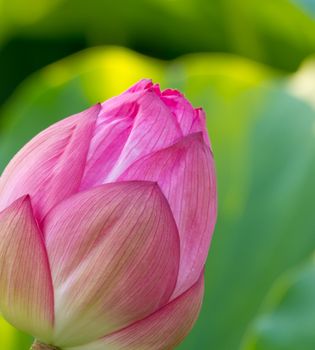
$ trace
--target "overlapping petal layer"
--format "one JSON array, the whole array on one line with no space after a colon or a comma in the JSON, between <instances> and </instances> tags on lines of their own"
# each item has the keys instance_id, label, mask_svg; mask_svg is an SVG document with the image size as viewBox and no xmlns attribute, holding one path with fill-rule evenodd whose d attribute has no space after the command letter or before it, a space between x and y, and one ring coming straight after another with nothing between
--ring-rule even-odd
<instances>
[{"instance_id":1,"label":"overlapping petal layer","mask_svg":"<svg viewBox=\"0 0 315 350\"><path fill-rule=\"evenodd\" d=\"M131 132L114 167L108 176L104 178L104 182L109 182L115 180L127 167L140 158L165 147L169 146L180 139L183 135L179 125L169 109L161 101L158 95L152 89L148 89L137 102L138 108Z\"/></svg>"},{"instance_id":2,"label":"overlapping petal layer","mask_svg":"<svg viewBox=\"0 0 315 350\"><path fill-rule=\"evenodd\" d=\"M103 103L95 131L91 140L84 177L80 189L84 189L114 180L133 162L148 154L171 145L183 136L192 132L203 131L206 142L208 138L205 130L204 119L199 110L195 110L187 100L178 92L174 90L167 90L161 93L158 87L148 80L143 80L122 94Z\"/></svg>"},{"instance_id":3,"label":"overlapping petal layer","mask_svg":"<svg viewBox=\"0 0 315 350\"><path fill-rule=\"evenodd\" d=\"M80 186L85 167L86 159L92 134L100 108L100 104L53 125L38 135L24 147L17 154L8 165L0 179L0 210L3 209L15 200L23 195L27 194L31 194L35 215L40 220L55 204L77 192Z\"/></svg>"},{"instance_id":4,"label":"overlapping petal layer","mask_svg":"<svg viewBox=\"0 0 315 350\"><path fill-rule=\"evenodd\" d=\"M29 197L22 197L13 203L11 206L0 213L0 309L5 318L17 328L29 333L48 343L51 341L54 318L54 300L52 283L49 265L42 235L34 218L32 209Z\"/></svg>"},{"instance_id":5,"label":"overlapping petal layer","mask_svg":"<svg viewBox=\"0 0 315 350\"><path fill-rule=\"evenodd\" d=\"M161 99L175 116L179 124L184 136L194 133L198 132L202 132L203 137L206 144L210 147L210 142L206 127L204 111L200 108L195 109L182 93L181 94L178 90L168 89L159 93Z\"/></svg>"},{"instance_id":6,"label":"overlapping petal layer","mask_svg":"<svg viewBox=\"0 0 315 350\"><path fill-rule=\"evenodd\" d=\"M186 137L176 144L170 147L143 158L130 166L118 180L138 180L157 181L170 205L179 229L181 246L181 254L179 275L174 298L195 283L204 267L216 218L216 183L214 166L212 154L209 147L205 145L201 132Z\"/></svg>"},{"instance_id":7,"label":"overlapping petal layer","mask_svg":"<svg viewBox=\"0 0 315 350\"><path fill-rule=\"evenodd\" d=\"M198 316L202 301L204 288L204 281L202 275L197 282L187 291L177 298L148 317L124 329L104 338L92 343L77 347L64 349L66 350L157 350L170 350L175 348L185 337L191 329Z\"/></svg>"},{"instance_id":8,"label":"overlapping petal layer","mask_svg":"<svg viewBox=\"0 0 315 350\"><path fill-rule=\"evenodd\" d=\"M13 158L0 179L0 210L6 209L0 214L0 309L6 318L19 328L26 331L47 343L73 350L158 350L173 349L190 330L199 312L203 289L202 274L216 218L216 179L210 143L206 129L204 112L200 109L194 109L181 93L170 89L163 91L149 80L142 80L124 93L105 102L55 124L35 137ZM32 206L28 197L16 200L25 195L31 195Z\"/></svg>"},{"instance_id":9,"label":"overlapping petal layer","mask_svg":"<svg viewBox=\"0 0 315 350\"><path fill-rule=\"evenodd\" d=\"M104 185L76 195L63 202L50 212L43 222L46 237L46 244L51 266L55 293L55 344L63 347L83 344L124 327L147 316L167 303L175 287L178 273L179 257L179 238L176 225L168 204L157 184L149 182L124 182Z\"/></svg>"}]
</instances>

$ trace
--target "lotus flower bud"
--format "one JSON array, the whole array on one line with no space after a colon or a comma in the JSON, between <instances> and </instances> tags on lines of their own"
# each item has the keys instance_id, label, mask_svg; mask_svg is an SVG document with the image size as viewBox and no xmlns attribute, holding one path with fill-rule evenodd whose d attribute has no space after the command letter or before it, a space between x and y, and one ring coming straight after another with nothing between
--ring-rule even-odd
<instances>
[{"instance_id":1,"label":"lotus flower bud","mask_svg":"<svg viewBox=\"0 0 315 350\"><path fill-rule=\"evenodd\" d=\"M199 313L204 289L203 271L216 219L216 183L212 152L206 129L204 111L194 108L178 91L168 90L161 92L158 86L144 79L121 95L61 121L43 131L22 148L7 166L0 179L0 310L3 316L17 328L32 335L38 340L33 349L100 350L157 350L172 349L179 344L191 329Z\"/></svg>"}]
</instances>

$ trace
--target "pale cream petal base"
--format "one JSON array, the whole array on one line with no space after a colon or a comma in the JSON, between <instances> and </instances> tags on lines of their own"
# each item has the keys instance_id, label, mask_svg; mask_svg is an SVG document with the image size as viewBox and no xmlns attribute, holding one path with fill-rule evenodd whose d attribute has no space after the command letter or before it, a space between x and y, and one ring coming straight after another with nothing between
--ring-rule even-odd
<instances>
[{"instance_id":1,"label":"pale cream petal base","mask_svg":"<svg viewBox=\"0 0 315 350\"><path fill-rule=\"evenodd\" d=\"M118 332L92 343L77 347L67 348L64 350L170 350L175 348L187 336L194 324L199 314L200 309L203 297L204 287L204 280L202 276L193 287L183 294L161 309L145 319L134 324Z\"/></svg>"}]
</instances>

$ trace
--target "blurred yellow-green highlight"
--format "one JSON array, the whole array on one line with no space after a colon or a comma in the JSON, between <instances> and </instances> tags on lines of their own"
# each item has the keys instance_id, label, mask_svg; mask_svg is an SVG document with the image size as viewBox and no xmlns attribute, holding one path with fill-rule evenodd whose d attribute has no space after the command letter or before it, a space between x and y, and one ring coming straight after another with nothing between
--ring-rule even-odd
<instances>
[{"instance_id":1,"label":"blurred yellow-green highlight","mask_svg":"<svg viewBox=\"0 0 315 350\"><path fill-rule=\"evenodd\" d=\"M0 102L0 157L2 169L17 150L35 134L53 122L121 92L140 78L151 78L163 87L180 88L194 104L205 108L217 166L219 193L219 217L206 269L206 293L200 317L192 332L178 349L253 350L315 350L315 269L314 261L315 239L315 185L315 55L315 6L312 1L206 0L99 1L49 0L24 2L0 0ZM32 338L20 333L1 319L0 324L0 349L20 350L29 348Z\"/></svg>"}]
</instances>

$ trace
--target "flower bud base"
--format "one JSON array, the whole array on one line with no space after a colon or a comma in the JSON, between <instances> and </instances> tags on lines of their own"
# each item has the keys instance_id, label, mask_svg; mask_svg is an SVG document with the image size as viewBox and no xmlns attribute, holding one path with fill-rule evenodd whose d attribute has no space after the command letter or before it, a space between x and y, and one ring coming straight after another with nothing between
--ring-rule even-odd
<instances>
[{"instance_id":1,"label":"flower bud base","mask_svg":"<svg viewBox=\"0 0 315 350\"><path fill-rule=\"evenodd\" d=\"M60 350L60 349L51 345L47 345L39 342L37 341L35 341L32 346L30 350Z\"/></svg>"}]
</instances>

